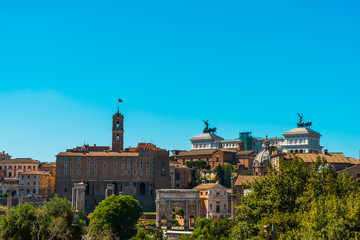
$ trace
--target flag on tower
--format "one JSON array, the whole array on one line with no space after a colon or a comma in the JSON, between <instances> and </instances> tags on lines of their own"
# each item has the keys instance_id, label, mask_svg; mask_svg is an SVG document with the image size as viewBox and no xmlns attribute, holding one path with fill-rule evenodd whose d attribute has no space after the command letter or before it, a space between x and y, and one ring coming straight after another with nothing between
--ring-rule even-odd
<instances>
[{"instance_id":1,"label":"flag on tower","mask_svg":"<svg viewBox=\"0 0 360 240\"><path fill-rule=\"evenodd\" d=\"M123 100L121 99L118 100L119 102L123 102Z\"/></svg>"}]
</instances>

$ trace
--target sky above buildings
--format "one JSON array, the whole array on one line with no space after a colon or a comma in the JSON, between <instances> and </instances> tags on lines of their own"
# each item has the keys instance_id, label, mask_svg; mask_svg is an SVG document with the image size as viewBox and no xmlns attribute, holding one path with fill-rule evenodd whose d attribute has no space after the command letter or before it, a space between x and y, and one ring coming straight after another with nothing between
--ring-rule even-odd
<instances>
[{"instance_id":1,"label":"sky above buildings","mask_svg":"<svg viewBox=\"0 0 360 240\"><path fill-rule=\"evenodd\" d=\"M331 152L343 152L347 155L358 158L360 146L359 110L360 20L359 1L133 1L24 1L0 1L0 134L0 150L7 152L14 157L30 157L43 161L55 161L56 154L67 149L84 144L111 145L111 118L117 107L117 99L123 99L119 109L125 116L125 147L134 146L139 142L152 142L165 149L190 149L190 138L202 132L204 125L202 120L209 120L210 127L217 127L217 134L227 139L236 139L239 132L248 131L259 137L281 137L284 132L295 127L298 120L297 112L304 113L304 121L311 121L314 129L322 134L321 144Z\"/></svg>"}]
</instances>

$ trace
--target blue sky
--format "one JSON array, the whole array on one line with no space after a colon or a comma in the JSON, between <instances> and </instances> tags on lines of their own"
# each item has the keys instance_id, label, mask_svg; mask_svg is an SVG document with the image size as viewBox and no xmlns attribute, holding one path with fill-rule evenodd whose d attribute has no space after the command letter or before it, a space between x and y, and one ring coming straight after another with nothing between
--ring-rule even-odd
<instances>
[{"instance_id":1,"label":"blue sky","mask_svg":"<svg viewBox=\"0 0 360 240\"><path fill-rule=\"evenodd\" d=\"M240 131L251 131L256 136L280 136L286 131L296 126L298 112L304 113L304 121L313 121L313 129L323 134L321 142L331 152L343 152L347 155L358 158L360 146L359 108L360 24L359 1L120 1L0 1L0 105L1 109L0 132L0 148L15 157L30 157L43 161L54 161L57 153L84 143L103 145L111 145L111 117L116 110L118 98L122 98L121 111L125 116L125 146L135 146L138 142L151 141L163 148L169 149L190 149L189 139L203 130L203 120L209 119L212 127L218 127L218 135L227 138L237 138Z\"/></svg>"}]
</instances>

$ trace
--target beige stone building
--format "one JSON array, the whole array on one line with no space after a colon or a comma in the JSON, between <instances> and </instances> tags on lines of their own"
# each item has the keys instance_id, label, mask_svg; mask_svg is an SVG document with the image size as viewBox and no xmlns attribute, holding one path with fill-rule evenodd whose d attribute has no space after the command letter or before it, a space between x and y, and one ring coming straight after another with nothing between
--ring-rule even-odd
<instances>
[{"instance_id":1,"label":"beige stone building","mask_svg":"<svg viewBox=\"0 0 360 240\"><path fill-rule=\"evenodd\" d=\"M27 171L19 174L19 183L22 189L23 189L26 196L32 195L35 196L40 196L44 197L53 196L55 191L55 179L50 173L42 171L30 170Z\"/></svg>"},{"instance_id":2,"label":"beige stone building","mask_svg":"<svg viewBox=\"0 0 360 240\"><path fill-rule=\"evenodd\" d=\"M18 178L20 173L24 172L28 170L35 170L35 171L39 170L40 161L29 158L17 158L13 159L6 159L0 160L0 170L6 178Z\"/></svg>"},{"instance_id":3,"label":"beige stone building","mask_svg":"<svg viewBox=\"0 0 360 240\"><path fill-rule=\"evenodd\" d=\"M207 183L201 184L193 189L199 190L200 194L200 199L199 216L213 219L217 219L222 218L231 217L231 211L229 203L228 189L217 182L218 183Z\"/></svg>"}]
</instances>

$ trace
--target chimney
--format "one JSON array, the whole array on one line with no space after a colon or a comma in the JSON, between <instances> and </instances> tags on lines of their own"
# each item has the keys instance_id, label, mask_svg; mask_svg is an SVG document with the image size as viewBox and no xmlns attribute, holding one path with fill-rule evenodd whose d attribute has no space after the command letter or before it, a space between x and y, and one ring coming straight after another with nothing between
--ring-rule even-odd
<instances>
[{"instance_id":1,"label":"chimney","mask_svg":"<svg viewBox=\"0 0 360 240\"><path fill-rule=\"evenodd\" d=\"M328 154L328 149L324 149L323 154L326 155Z\"/></svg>"},{"instance_id":2,"label":"chimney","mask_svg":"<svg viewBox=\"0 0 360 240\"><path fill-rule=\"evenodd\" d=\"M244 141L239 141L238 144L238 151L245 151L245 145Z\"/></svg>"}]
</instances>

